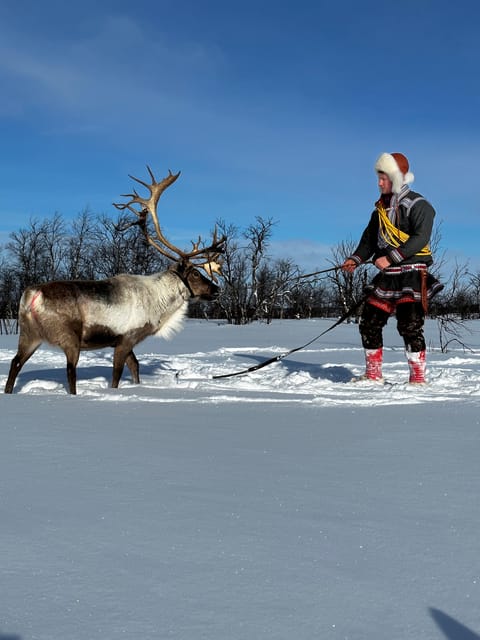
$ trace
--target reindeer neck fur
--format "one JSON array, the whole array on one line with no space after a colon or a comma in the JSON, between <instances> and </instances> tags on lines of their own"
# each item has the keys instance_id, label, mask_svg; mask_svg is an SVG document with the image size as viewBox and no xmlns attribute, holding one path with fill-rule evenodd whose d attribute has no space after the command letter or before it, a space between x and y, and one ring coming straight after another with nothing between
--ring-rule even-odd
<instances>
[{"instance_id":1,"label":"reindeer neck fur","mask_svg":"<svg viewBox=\"0 0 480 640\"><path fill-rule=\"evenodd\" d=\"M161 324L155 335L166 339L170 339L177 333L181 331L188 308L188 302L191 297L191 292L180 277L173 271L170 270L158 275L158 299L161 311ZM171 295L174 290L176 292L176 296Z\"/></svg>"},{"instance_id":2,"label":"reindeer neck fur","mask_svg":"<svg viewBox=\"0 0 480 640\"><path fill-rule=\"evenodd\" d=\"M188 307L188 302L191 297L190 291L177 274L171 270L147 276L125 276L134 279L132 292L141 295L141 307L136 310L134 315L142 316L147 311L149 319L158 321L152 334L169 340L177 333L181 331ZM132 318L133 324L139 324L141 317ZM116 276L120 279L124 276Z\"/></svg>"}]
</instances>

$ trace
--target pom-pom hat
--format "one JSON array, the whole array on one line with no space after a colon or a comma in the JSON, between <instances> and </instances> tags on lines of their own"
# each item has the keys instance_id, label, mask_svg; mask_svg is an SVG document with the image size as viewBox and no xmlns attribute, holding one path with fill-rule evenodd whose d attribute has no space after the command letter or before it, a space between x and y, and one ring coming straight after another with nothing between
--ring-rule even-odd
<instances>
[{"instance_id":1,"label":"pom-pom hat","mask_svg":"<svg viewBox=\"0 0 480 640\"><path fill-rule=\"evenodd\" d=\"M404 185L414 181L414 175L409 170L409 162L405 155L398 153L382 153L377 160L375 164L375 171L377 172L385 173L392 182L392 189L393 193L398 194Z\"/></svg>"}]
</instances>

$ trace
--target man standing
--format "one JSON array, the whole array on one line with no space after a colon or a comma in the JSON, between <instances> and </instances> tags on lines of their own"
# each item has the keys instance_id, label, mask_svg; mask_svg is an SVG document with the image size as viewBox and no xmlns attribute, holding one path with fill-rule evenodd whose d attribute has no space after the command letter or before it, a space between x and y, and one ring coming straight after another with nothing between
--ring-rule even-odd
<instances>
[{"instance_id":1,"label":"man standing","mask_svg":"<svg viewBox=\"0 0 480 640\"><path fill-rule=\"evenodd\" d=\"M345 260L342 266L343 271L351 273L361 264L371 259L380 271L366 288L367 298L359 325L362 344L365 350L366 370L361 379L382 382L383 338L383 329L390 315L396 314L397 329L404 341L410 372L409 382L420 384L425 383L426 355L426 346L423 329L428 300L442 289L443 285L426 271L433 261L429 246L435 212L432 206L424 197L410 189L409 185L414 179L414 175L410 172L408 159L401 153L382 153L375 164L380 192L380 197L354 253Z\"/></svg>"}]
</instances>

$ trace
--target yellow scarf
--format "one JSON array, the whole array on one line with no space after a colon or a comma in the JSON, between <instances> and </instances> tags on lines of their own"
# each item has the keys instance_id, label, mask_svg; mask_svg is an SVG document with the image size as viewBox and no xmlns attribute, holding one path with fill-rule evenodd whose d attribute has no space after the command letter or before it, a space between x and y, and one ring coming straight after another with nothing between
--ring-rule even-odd
<instances>
[{"instance_id":1,"label":"yellow scarf","mask_svg":"<svg viewBox=\"0 0 480 640\"><path fill-rule=\"evenodd\" d=\"M382 239L388 244L396 248L405 243L409 239L409 235L397 228L389 218L386 210L382 203L378 202L376 206L379 216L379 229ZM431 252L428 244L414 255L421 256L430 256Z\"/></svg>"}]
</instances>

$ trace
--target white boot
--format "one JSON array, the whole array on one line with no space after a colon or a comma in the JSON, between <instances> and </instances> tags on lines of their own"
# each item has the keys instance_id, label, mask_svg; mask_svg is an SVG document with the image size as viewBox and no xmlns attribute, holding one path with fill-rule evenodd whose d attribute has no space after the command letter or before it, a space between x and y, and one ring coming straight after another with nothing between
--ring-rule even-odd
<instances>
[{"instance_id":1,"label":"white boot","mask_svg":"<svg viewBox=\"0 0 480 640\"><path fill-rule=\"evenodd\" d=\"M410 375L409 382L413 384L425 384L426 382L425 378L426 366L426 351L424 350L419 352L412 352L408 351L406 352L409 368Z\"/></svg>"}]
</instances>

